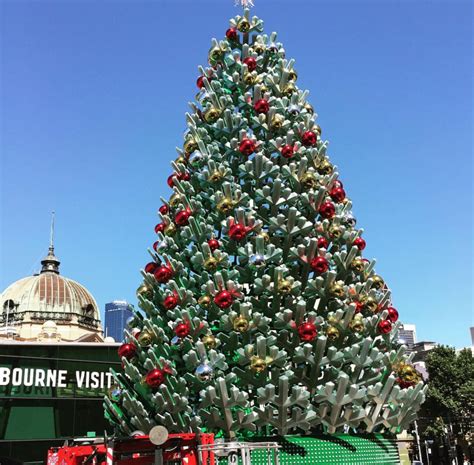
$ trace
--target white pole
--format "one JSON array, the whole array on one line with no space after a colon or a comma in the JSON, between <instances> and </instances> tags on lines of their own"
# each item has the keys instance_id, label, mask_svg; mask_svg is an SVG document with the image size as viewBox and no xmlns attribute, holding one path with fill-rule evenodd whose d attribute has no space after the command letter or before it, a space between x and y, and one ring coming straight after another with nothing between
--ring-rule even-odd
<instances>
[{"instance_id":1,"label":"white pole","mask_svg":"<svg viewBox=\"0 0 474 465\"><path fill-rule=\"evenodd\" d=\"M418 432L418 428L417 421L414 421L415 431L415 435L417 443L418 451L418 455L419 459L422 464L423 465L422 455L421 451L420 440Z\"/></svg>"}]
</instances>

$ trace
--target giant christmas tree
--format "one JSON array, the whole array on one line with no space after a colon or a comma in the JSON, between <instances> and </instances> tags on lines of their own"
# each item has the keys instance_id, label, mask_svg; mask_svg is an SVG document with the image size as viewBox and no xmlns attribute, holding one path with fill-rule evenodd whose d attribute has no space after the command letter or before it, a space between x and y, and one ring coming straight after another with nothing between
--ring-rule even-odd
<instances>
[{"instance_id":1,"label":"giant christmas tree","mask_svg":"<svg viewBox=\"0 0 474 465\"><path fill-rule=\"evenodd\" d=\"M105 402L106 415L119 433L130 434L138 429L146 433L155 425L164 425L171 431L214 431L229 437L248 434L267 435L311 431L338 432L346 426L357 431L397 431L413 420L425 394L422 383L397 340L398 314L384 280L374 272L374 262L362 257L365 244L335 166L330 162L313 107L307 100L308 92L299 89L293 60L285 58L285 51L274 33L265 36L261 19L245 14L234 18L222 41L212 40L208 68L200 68L199 92L186 119L188 129L168 183L173 192L159 209L160 222L155 227L157 238L138 293L140 307L130 324L119 352L123 362L123 373L115 373L116 385Z\"/></svg>"}]
</instances>

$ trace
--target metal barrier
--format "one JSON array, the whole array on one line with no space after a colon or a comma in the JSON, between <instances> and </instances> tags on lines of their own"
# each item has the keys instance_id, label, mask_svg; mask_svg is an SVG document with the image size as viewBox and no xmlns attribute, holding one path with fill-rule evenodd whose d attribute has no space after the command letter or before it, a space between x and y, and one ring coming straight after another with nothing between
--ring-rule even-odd
<instances>
[{"instance_id":1,"label":"metal barrier","mask_svg":"<svg viewBox=\"0 0 474 465\"><path fill-rule=\"evenodd\" d=\"M279 465L279 444L275 442L217 442L211 444L203 444L198 447L201 465Z\"/></svg>"}]
</instances>

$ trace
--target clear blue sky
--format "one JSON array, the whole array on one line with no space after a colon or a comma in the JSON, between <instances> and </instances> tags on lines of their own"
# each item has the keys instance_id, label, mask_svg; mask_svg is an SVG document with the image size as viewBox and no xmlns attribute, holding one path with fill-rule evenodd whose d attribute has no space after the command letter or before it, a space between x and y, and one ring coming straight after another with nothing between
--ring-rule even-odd
<instances>
[{"instance_id":1,"label":"clear blue sky","mask_svg":"<svg viewBox=\"0 0 474 465\"><path fill-rule=\"evenodd\" d=\"M181 145L188 100L194 99L198 64L205 64L211 37L223 38L229 18L239 13L232 0L146 1L5 1L1 2L2 81L1 108L2 115L1 288L39 268L39 260L47 251L51 209L57 211L56 246L62 273L86 285L102 307L113 298L135 302L135 289L140 283L139 269L147 262L147 249L153 242L160 197L170 195L166 182L176 145ZM329 139L331 160L336 163L368 244L364 255L378 259L377 270L393 289L394 301L403 321L416 324L419 338L459 346L470 345L469 326L473 325L472 280L472 10L469 1L298 0L255 0L254 13L264 19L266 32L277 31L289 57L296 59L300 87L309 89L325 137Z\"/></svg>"}]
</instances>

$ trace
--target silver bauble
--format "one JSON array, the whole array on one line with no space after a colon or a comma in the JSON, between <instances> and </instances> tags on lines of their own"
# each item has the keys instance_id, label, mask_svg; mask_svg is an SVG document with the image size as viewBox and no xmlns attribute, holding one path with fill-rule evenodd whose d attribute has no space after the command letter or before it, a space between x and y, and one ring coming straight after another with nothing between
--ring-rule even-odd
<instances>
[{"instance_id":1,"label":"silver bauble","mask_svg":"<svg viewBox=\"0 0 474 465\"><path fill-rule=\"evenodd\" d=\"M299 115L300 111L300 107L298 105L294 104L288 107L288 111L291 115L295 116Z\"/></svg>"},{"instance_id":2,"label":"silver bauble","mask_svg":"<svg viewBox=\"0 0 474 465\"><path fill-rule=\"evenodd\" d=\"M249 263L251 267L258 268L265 266L266 262L264 255L260 254L254 254L249 257Z\"/></svg>"},{"instance_id":3,"label":"silver bauble","mask_svg":"<svg viewBox=\"0 0 474 465\"><path fill-rule=\"evenodd\" d=\"M213 378L214 369L209 365L210 364L204 363L202 364L201 364L196 368L195 373L196 377L202 382L206 382Z\"/></svg>"},{"instance_id":4,"label":"silver bauble","mask_svg":"<svg viewBox=\"0 0 474 465\"><path fill-rule=\"evenodd\" d=\"M122 393L123 392L119 385L114 385L109 389L108 394L109 392L109 397L113 402L117 402L121 399Z\"/></svg>"},{"instance_id":5,"label":"silver bauble","mask_svg":"<svg viewBox=\"0 0 474 465\"><path fill-rule=\"evenodd\" d=\"M343 218L344 223L351 227L353 227L355 226L357 221L355 217L353 216L352 212L346 212Z\"/></svg>"},{"instance_id":6,"label":"silver bauble","mask_svg":"<svg viewBox=\"0 0 474 465\"><path fill-rule=\"evenodd\" d=\"M194 167L199 167L200 164L204 161L204 157L202 153L198 150L197 150L191 154L189 158L189 164Z\"/></svg>"}]
</instances>

